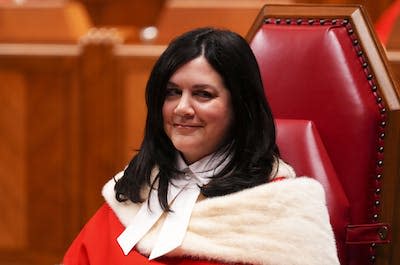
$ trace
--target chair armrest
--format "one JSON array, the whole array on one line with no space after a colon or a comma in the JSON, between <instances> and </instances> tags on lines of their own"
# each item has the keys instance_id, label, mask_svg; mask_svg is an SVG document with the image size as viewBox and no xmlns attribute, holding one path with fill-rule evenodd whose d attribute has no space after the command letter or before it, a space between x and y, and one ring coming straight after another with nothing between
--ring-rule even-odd
<instances>
[{"instance_id":1,"label":"chair armrest","mask_svg":"<svg viewBox=\"0 0 400 265\"><path fill-rule=\"evenodd\" d=\"M332 226L334 231L340 258L343 260L345 252L346 230L347 225L350 223L349 202L347 198L319 134L315 125L312 121L306 120L282 119L276 119L277 137L277 142L282 159L290 164L295 169L297 176L308 176L317 180L322 184L325 190L328 209Z\"/></svg>"}]
</instances>

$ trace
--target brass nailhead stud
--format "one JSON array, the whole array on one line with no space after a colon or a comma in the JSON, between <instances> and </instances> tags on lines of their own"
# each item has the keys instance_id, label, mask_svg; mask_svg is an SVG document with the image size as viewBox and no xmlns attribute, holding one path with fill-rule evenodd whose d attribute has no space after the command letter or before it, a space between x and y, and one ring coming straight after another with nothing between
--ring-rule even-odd
<instances>
[{"instance_id":1,"label":"brass nailhead stud","mask_svg":"<svg viewBox=\"0 0 400 265\"><path fill-rule=\"evenodd\" d=\"M378 229L378 234L381 240L383 240L387 239L388 233L388 228L385 226L383 226Z\"/></svg>"}]
</instances>

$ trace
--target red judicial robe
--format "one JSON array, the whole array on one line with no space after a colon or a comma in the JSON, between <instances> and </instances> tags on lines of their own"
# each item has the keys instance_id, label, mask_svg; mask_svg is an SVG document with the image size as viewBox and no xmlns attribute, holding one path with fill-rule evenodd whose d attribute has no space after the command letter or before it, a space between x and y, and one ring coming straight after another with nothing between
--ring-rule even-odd
<instances>
[{"instance_id":1,"label":"red judicial robe","mask_svg":"<svg viewBox=\"0 0 400 265\"><path fill-rule=\"evenodd\" d=\"M64 258L63 265L109 265L145 265L149 264L156 265L208 265L225 264L216 262L192 259L181 257L170 258L164 257L154 260L149 260L134 249L126 257L123 253L122 250L115 239L123 232L125 228L118 219L110 207L105 203L84 227L67 252Z\"/></svg>"},{"instance_id":2,"label":"red judicial robe","mask_svg":"<svg viewBox=\"0 0 400 265\"><path fill-rule=\"evenodd\" d=\"M274 265L339 265L333 232L329 220L323 187L315 180L304 177L272 182L223 196L199 200L194 206L184 240L178 248L155 260L149 260L148 257L157 239L157 231L162 222L156 224L137 244L128 255L124 254L117 241L118 237L131 222L141 205L130 202L121 203L116 200L114 191L115 179L111 179L103 188L103 195L106 202L84 227L67 252L63 260L64 265L139 265L150 264L159 265L163 264L188 265L245 264Z\"/></svg>"}]
</instances>

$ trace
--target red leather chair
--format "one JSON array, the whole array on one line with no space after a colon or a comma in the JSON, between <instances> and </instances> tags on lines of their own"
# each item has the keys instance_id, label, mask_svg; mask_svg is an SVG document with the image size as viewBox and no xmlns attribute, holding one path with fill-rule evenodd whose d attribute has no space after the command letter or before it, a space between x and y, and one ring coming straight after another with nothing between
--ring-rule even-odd
<instances>
[{"instance_id":1,"label":"red leather chair","mask_svg":"<svg viewBox=\"0 0 400 265\"><path fill-rule=\"evenodd\" d=\"M321 181L327 191L328 205L337 242L341 265L400 264L400 253L395 249L400 247L400 211L394 206L400 202L399 184L400 140L400 106L399 91L395 84L382 48L376 38L373 29L364 9L359 6L283 5L265 5L249 32L247 37L259 63L266 93L276 118L287 119L311 120L318 130L320 137L317 141L327 150L325 155L331 163L327 171L336 173L325 174L302 167L306 163L319 163L313 151L304 151L304 156L295 156L291 162L298 173L311 176ZM280 147L284 156L289 156L299 138L294 130L280 140ZM349 215L346 215L346 199L349 204ZM338 204L343 209L337 211Z\"/></svg>"}]
</instances>

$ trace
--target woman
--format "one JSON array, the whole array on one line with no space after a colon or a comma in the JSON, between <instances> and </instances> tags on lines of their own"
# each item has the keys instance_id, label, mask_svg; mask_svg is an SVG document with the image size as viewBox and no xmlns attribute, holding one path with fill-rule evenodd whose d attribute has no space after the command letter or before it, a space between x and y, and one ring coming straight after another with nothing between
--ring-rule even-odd
<instances>
[{"instance_id":1,"label":"woman","mask_svg":"<svg viewBox=\"0 0 400 265\"><path fill-rule=\"evenodd\" d=\"M173 41L155 64L147 85L146 96L148 111L144 139L139 152L132 160L124 171L118 174L104 186L103 192L106 202L84 228L68 251L64 259L64 264L264 264L305 265L338 264L334 239L324 199L324 193L320 184L310 178L296 178L293 170L280 159L275 140L275 129L271 111L266 101L257 62L247 42L237 34L229 31L202 27L184 34Z\"/></svg>"}]
</instances>

